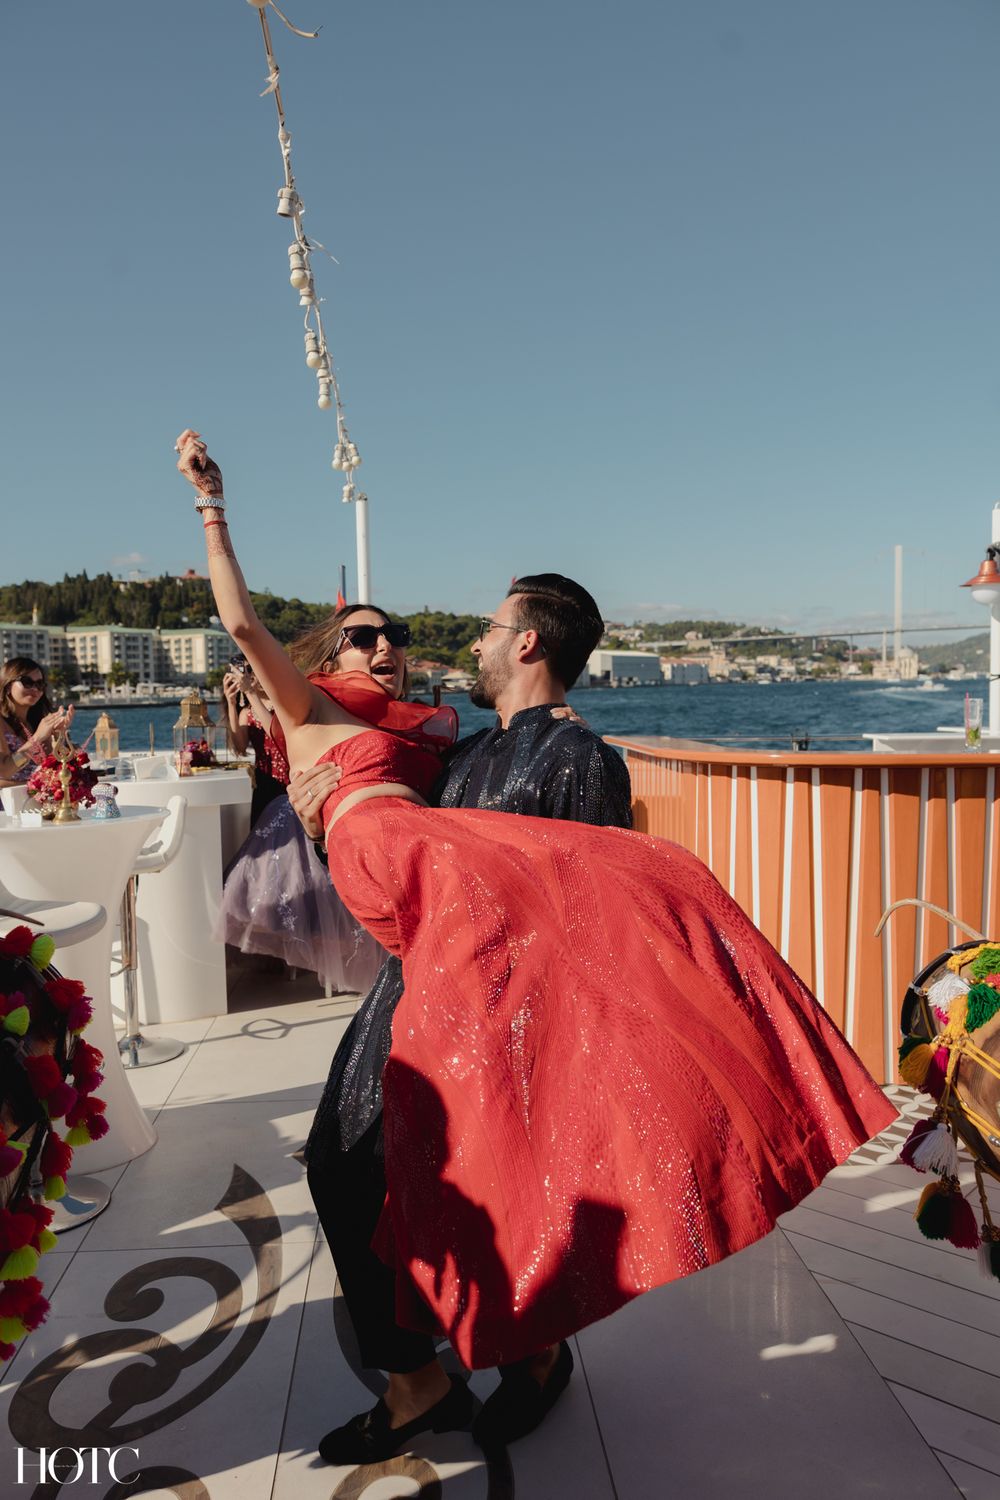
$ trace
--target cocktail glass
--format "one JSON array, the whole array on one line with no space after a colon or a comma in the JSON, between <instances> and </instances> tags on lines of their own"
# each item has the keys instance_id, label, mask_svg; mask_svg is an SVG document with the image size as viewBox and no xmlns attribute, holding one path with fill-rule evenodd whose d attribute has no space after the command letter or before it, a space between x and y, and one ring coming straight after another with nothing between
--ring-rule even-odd
<instances>
[{"instance_id":1,"label":"cocktail glass","mask_svg":"<svg viewBox=\"0 0 1000 1500\"><path fill-rule=\"evenodd\" d=\"M982 750L982 726L984 699L967 697L965 705L965 745L968 750L977 751Z\"/></svg>"}]
</instances>

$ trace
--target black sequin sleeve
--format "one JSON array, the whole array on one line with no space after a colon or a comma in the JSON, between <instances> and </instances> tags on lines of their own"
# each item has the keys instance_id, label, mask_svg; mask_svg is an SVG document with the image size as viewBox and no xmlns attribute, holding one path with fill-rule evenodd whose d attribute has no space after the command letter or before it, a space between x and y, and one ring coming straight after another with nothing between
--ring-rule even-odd
<instances>
[{"instance_id":1,"label":"black sequin sleeve","mask_svg":"<svg viewBox=\"0 0 1000 1500\"><path fill-rule=\"evenodd\" d=\"M602 826L632 827L630 777L623 757L591 732L577 725L574 733L565 735L558 757L544 785L540 815Z\"/></svg>"}]
</instances>

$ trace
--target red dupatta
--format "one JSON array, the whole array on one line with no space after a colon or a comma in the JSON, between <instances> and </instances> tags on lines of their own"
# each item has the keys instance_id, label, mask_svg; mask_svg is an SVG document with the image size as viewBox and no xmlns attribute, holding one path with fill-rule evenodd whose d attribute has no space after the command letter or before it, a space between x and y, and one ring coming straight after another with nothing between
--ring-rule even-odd
<instances>
[{"instance_id":1,"label":"red dupatta","mask_svg":"<svg viewBox=\"0 0 1000 1500\"><path fill-rule=\"evenodd\" d=\"M458 716L454 708L399 701L393 697L382 684L365 672L352 671L341 673L311 673L307 680L353 716L439 755L454 744L458 735ZM276 713L272 723L271 735L287 754L285 737Z\"/></svg>"}]
</instances>

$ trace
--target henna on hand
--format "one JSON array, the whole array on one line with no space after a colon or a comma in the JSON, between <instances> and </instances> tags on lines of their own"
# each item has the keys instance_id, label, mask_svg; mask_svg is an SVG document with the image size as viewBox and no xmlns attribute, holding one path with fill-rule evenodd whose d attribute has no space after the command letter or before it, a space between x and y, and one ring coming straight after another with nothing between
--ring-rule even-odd
<instances>
[{"instance_id":1,"label":"henna on hand","mask_svg":"<svg viewBox=\"0 0 1000 1500\"><path fill-rule=\"evenodd\" d=\"M186 429L178 438L175 447L179 454L177 469L194 487L199 493L207 497L221 497L223 493L223 481L221 471L217 463L208 456L206 445L199 434L190 429Z\"/></svg>"}]
</instances>

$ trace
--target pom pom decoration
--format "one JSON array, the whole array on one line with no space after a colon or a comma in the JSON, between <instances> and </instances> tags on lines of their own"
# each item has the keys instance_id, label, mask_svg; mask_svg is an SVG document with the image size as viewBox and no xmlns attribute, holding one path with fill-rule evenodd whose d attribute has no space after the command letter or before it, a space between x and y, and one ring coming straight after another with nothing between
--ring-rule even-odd
<instances>
[{"instance_id":1,"label":"pom pom decoration","mask_svg":"<svg viewBox=\"0 0 1000 1500\"><path fill-rule=\"evenodd\" d=\"M8 995L0 995L0 1025L4 1031L11 1035L22 1037L26 1034L30 1021L30 1011L21 992L14 992Z\"/></svg>"},{"instance_id":2,"label":"pom pom decoration","mask_svg":"<svg viewBox=\"0 0 1000 1500\"><path fill-rule=\"evenodd\" d=\"M46 968L51 964L55 951L55 942L50 934L42 934L34 938L30 950L30 960L40 971Z\"/></svg>"},{"instance_id":3,"label":"pom pom decoration","mask_svg":"<svg viewBox=\"0 0 1000 1500\"><path fill-rule=\"evenodd\" d=\"M0 956L11 958L25 958L29 956L35 936L31 929L24 924L13 928L5 935L0 937Z\"/></svg>"},{"instance_id":4,"label":"pom pom decoration","mask_svg":"<svg viewBox=\"0 0 1000 1500\"><path fill-rule=\"evenodd\" d=\"M0 1362L12 1357L20 1340L43 1322L50 1307L35 1274L40 1256L58 1243L51 1227L53 1211L49 1204L30 1197L26 1167L37 1168L45 1198L53 1202L63 1196L72 1159L72 1125L76 1126L81 1144L107 1133L103 1101L93 1096L102 1081L102 1053L81 1038L72 1039L88 1022L93 1006L81 982L60 976L49 966L54 953L53 940L23 925L0 937L0 1098L5 1101L4 1129L0 1129ZM52 1118L71 1114L73 1122L65 1140L52 1131Z\"/></svg>"},{"instance_id":5,"label":"pom pom decoration","mask_svg":"<svg viewBox=\"0 0 1000 1500\"><path fill-rule=\"evenodd\" d=\"M1000 1009L1000 991L987 983L978 983L969 988L967 1000L966 1026L969 1032L977 1030L993 1018Z\"/></svg>"},{"instance_id":6,"label":"pom pom decoration","mask_svg":"<svg viewBox=\"0 0 1000 1500\"><path fill-rule=\"evenodd\" d=\"M970 963L968 972L974 981L985 981L988 975L996 971L1000 971L1000 945L992 944L987 944L979 952L975 959Z\"/></svg>"}]
</instances>

